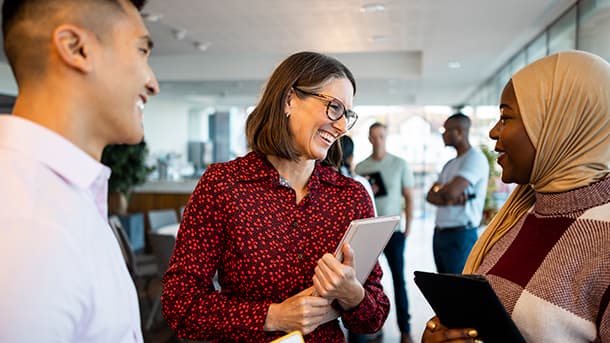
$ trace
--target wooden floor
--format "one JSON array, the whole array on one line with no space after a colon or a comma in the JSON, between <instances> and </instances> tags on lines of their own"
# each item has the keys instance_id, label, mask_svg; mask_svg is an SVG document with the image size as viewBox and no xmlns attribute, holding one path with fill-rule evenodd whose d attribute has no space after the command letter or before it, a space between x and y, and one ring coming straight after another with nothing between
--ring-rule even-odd
<instances>
[{"instance_id":1,"label":"wooden floor","mask_svg":"<svg viewBox=\"0 0 610 343\"><path fill-rule=\"evenodd\" d=\"M412 338L415 342L419 342L426 322L432 316L433 312L413 282L413 270L435 271L432 249L433 219L434 213L430 213L426 218L417 218L412 225L411 233L407 241L406 258L406 268L405 275L407 279L407 290L410 306ZM160 317L157 322L149 332L145 332L144 338L146 343L172 343L181 341L174 337L171 331ZM396 343L400 341L400 333L397 326L395 313L391 311L383 329L383 336L370 342L387 343ZM389 270L386 260L382 256L380 260L384 273L382 283L391 302L391 308L394 308L393 288Z\"/></svg>"}]
</instances>

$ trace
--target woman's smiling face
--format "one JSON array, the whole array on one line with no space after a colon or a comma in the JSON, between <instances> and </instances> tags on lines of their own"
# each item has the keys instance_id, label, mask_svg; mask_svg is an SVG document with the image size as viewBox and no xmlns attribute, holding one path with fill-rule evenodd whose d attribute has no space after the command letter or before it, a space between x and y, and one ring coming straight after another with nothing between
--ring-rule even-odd
<instances>
[{"instance_id":1,"label":"woman's smiling face","mask_svg":"<svg viewBox=\"0 0 610 343\"><path fill-rule=\"evenodd\" d=\"M523 122L512 81L511 79L505 87L502 93L500 108L500 119L491 130L489 134L490 138L496 141L495 150L500 153L497 161L502 167L502 181L506 183L529 184L536 151L527 133Z\"/></svg>"},{"instance_id":2,"label":"woman's smiling face","mask_svg":"<svg viewBox=\"0 0 610 343\"><path fill-rule=\"evenodd\" d=\"M294 142L295 148L302 156L302 158L309 160L323 160L332 144L347 131L345 116L336 121L329 119L326 113L328 102L322 99L311 96L298 96L294 90L292 90L286 105L286 112L289 117L289 126ZM337 99L343 103L347 109L351 109L353 101L353 88L351 82L345 78L336 78L329 82L316 93L330 96Z\"/></svg>"}]
</instances>

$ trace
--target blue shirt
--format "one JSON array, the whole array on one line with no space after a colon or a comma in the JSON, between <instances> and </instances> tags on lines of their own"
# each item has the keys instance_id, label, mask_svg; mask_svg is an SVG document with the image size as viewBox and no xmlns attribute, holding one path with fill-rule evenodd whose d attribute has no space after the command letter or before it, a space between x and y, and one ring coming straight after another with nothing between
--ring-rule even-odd
<instances>
[{"instance_id":1,"label":"blue shirt","mask_svg":"<svg viewBox=\"0 0 610 343\"><path fill-rule=\"evenodd\" d=\"M466 153L447 162L443 168L437 182L443 184L449 183L456 177L460 176L467 180L469 184L465 191L466 194L474 195L474 198L467 200L465 205L438 206L436 217L436 226L441 228L446 227L452 227L465 225L472 227L478 227L482 218L482 213L487 189L489 170L488 162L485 156L478 149L470 148Z\"/></svg>"}]
</instances>

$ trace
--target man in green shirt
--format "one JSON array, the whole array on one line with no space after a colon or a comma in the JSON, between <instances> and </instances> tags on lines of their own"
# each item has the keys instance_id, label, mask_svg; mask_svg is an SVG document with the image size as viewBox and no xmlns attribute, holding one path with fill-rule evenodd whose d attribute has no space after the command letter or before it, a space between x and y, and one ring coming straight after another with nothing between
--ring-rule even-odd
<instances>
[{"instance_id":1,"label":"man in green shirt","mask_svg":"<svg viewBox=\"0 0 610 343\"><path fill-rule=\"evenodd\" d=\"M356 166L356 173L367 177L371 183L375 197L375 203L378 215L400 215L404 209L405 219L404 233L400 226L394 233L384 250L392 275L395 297L398 326L401 332L401 342L411 342L409 321L408 302L404 272L404 262L405 240L409 232L413 211L413 206L411 189L413 185L413 175L405 160L386 152L386 141L387 129L385 125L377 122L371 125L369 132L369 139L373 148L373 154Z\"/></svg>"}]
</instances>

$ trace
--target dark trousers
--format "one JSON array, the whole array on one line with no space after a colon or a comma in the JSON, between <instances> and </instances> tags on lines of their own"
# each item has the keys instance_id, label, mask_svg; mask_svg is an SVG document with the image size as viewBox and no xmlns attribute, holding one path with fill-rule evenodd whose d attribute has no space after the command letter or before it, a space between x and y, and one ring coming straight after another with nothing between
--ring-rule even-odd
<instances>
[{"instance_id":1,"label":"dark trousers","mask_svg":"<svg viewBox=\"0 0 610 343\"><path fill-rule=\"evenodd\" d=\"M397 318L397 322L399 329L402 333L410 334L410 323L409 325L410 316L408 310L408 299L406 290L406 286L404 274L404 267L405 237L403 232L394 232L391 237L384 250L384 254L388 262L392 276L395 299L395 303ZM366 342L366 335L355 334L350 332L348 341L351 343L357 343Z\"/></svg>"},{"instance_id":2,"label":"dark trousers","mask_svg":"<svg viewBox=\"0 0 610 343\"><path fill-rule=\"evenodd\" d=\"M436 228L434 233L433 240L433 250L436 267L439 273L444 273L461 274L463 270L466 260L473 246L477 239L477 235L476 228L471 228L459 230L452 229L444 230Z\"/></svg>"},{"instance_id":3,"label":"dark trousers","mask_svg":"<svg viewBox=\"0 0 610 343\"><path fill-rule=\"evenodd\" d=\"M410 317L408 309L408 300L404 272L405 265L404 261L405 245L406 240L403 232L394 232L384 250L384 254L388 262L392 276L394 290L397 321L398 326L401 333L410 333L410 325L409 323Z\"/></svg>"}]
</instances>

